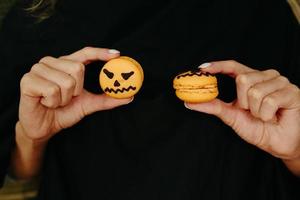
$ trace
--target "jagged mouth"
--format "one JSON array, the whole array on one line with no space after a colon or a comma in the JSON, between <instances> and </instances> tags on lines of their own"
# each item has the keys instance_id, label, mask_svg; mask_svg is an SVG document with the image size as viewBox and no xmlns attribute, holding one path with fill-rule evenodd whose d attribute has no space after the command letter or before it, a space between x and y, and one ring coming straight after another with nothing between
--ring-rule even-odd
<instances>
[{"instance_id":1,"label":"jagged mouth","mask_svg":"<svg viewBox=\"0 0 300 200\"><path fill-rule=\"evenodd\" d=\"M120 92L120 93L124 93L126 91L127 92L131 90L136 90L136 87L130 86L127 88L118 89L108 88L109 87L105 88L105 90L103 91L111 93L115 93L116 94Z\"/></svg>"}]
</instances>

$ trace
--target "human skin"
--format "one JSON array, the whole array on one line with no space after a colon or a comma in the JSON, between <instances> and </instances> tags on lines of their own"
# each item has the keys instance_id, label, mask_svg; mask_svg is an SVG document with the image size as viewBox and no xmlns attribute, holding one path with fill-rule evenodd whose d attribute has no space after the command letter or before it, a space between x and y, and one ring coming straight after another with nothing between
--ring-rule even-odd
<instances>
[{"instance_id":1,"label":"human skin","mask_svg":"<svg viewBox=\"0 0 300 200\"><path fill-rule=\"evenodd\" d=\"M300 177L300 91L297 86L289 82L289 80L274 69L264 71L260 71L250 68L235 61L221 61L219 62L213 62L209 64L204 64L205 68L200 70L214 74L220 73L231 76L236 82L237 99L231 103L226 103L218 99L205 103L194 104L190 103L185 103L186 107L192 110L214 115L221 119L224 123L231 127L239 136L247 142L257 147L282 160L290 171Z\"/></svg>"},{"instance_id":2,"label":"human skin","mask_svg":"<svg viewBox=\"0 0 300 200\"><path fill-rule=\"evenodd\" d=\"M93 61L100 60L107 61L113 58L119 57L119 52L115 50L87 47L72 54L58 58L48 57L43 58L31 68L30 72L26 73L22 78L20 83L21 93L19 109L19 120L16 125L16 146L12 154L11 169L14 176L20 179L29 179L38 175L42 164L43 154L48 141L52 137L63 129L70 127L77 123L83 118L88 115L95 112L114 108L131 102L133 98L125 99L114 99L103 94L99 95L93 94L83 89L85 65Z\"/></svg>"}]
</instances>

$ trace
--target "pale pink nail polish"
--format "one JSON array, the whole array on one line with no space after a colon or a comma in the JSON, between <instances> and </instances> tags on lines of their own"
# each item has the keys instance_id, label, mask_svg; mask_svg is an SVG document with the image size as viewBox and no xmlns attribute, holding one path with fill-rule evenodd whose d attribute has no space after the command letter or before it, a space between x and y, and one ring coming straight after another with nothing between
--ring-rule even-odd
<instances>
[{"instance_id":1,"label":"pale pink nail polish","mask_svg":"<svg viewBox=\"0 0 300 200\"><path fill-rule=\"evenodd\" d=\"M108 50L108 53L111 54L120 54L120 51L119 51L115 49L112 49Z\"/></svg>"},{"instance_id":2,"label":"pale pink nail polish","mask_svg":"<svg viewBox=\"0 0 300 200\"><path fill-rule=\"evenodd\" d=\"M212 65L211 63L204 63L202 64L197 68L202 69L203 69L208 67Z\"/></svg>"},{"instance_id":3,"label":"pale pink nail polish","mask_svg":"<svg viewBox=\"0 0 300 200\"><path fill-rule=\"evenodd\" d=\"M192 110L187 104L188 103L184 102L184 105L187 109Z\"/></svg>"}]
</instances>

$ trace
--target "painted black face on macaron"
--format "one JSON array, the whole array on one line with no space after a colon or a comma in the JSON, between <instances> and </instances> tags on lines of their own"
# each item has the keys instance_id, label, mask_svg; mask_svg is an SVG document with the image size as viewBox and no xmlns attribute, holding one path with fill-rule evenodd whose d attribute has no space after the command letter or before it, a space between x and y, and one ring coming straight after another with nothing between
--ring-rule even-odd
<instances>
[{"instance_id":1,"label":"painted black face on macaron","mask_svg":"<svg viewBox=\"0 0 300 200\"><path fill-rule=\"evenodd\" d=\"M213 75L207 72L204 72L200 70L195 70L191 71L193 70L189 71L188 72L177 75L176 78L178 79L189 76L211 76Z\"/></svg>"},{"instance_id":2,"label":"painted black face on macaron","mask_svg":"<svg viewBox=\"0 0 300 200\"><path fill-rule=\"evenodd\" d=\"M130 90L136 90L136 87L129 85L128 87L125 82L124 86L125 84L126 86L127 87L122 87L121 83L123 83L129 79L134 73L133 71L129 72L125 72L121 73L121 76L119 76L119 74L118 73L116 77L115 74L106 69L103 69L103 73L108 77L106 78L112 79L114 87L107 87L103 90L106 92L112 93L112 92L116 94L120 92L121 93L127 92ZM120 79L121 77L122 81L120 81Z\"/></svg>"},{"instance_id":3,"label":"painted black face on macaron","mask_svg":"<svg viewBox=\"0 0 300 200\"><path fill-rule=\"evenodd\" d=\"M99 78L101 87L104 92L109 95L116 98L127 98L133 96L140 88L142 84L143 78L143 72L141 72L141 67L136 64L137 62L131 61L134 60L127 57L118 57L120 58L113 59L106 63L102 69Z\"/></svg>"}]
</instances>

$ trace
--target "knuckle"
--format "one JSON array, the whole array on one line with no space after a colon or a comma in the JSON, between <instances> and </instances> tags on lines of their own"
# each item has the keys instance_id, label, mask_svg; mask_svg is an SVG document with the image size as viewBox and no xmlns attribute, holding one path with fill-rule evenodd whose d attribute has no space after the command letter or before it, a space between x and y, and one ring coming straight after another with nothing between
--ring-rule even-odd
<instances>
[{"instance_id":1,"label":"knuckle","mask_svg":"<svg viewBox=\"0 0 300 200\"><path fill-rule=\"evenodd\" d=\"M262 120L266 122L271 121L273 118L274 117L270 114L265 114L263 113L261 117Z\"/></svg>"},{"instance_id":2,"label":"knuckle","mask_svg":"<svg viewBox=\"0 0 300 200\"><path fill-rule=\"evenodd\" d=\"M224 63L226 64L228 68L232 68L232 69L237 67L239 64L236 60L228 60Z\"/></svg>"},{"instance_id":3,"label":"knuckle","mask_svg":"<svg viewBox=\"0 0 300 200\"><path fill-rule=\"evenodd\" d=\"M293 84L290 84L289 87L289 92L290 90L289 94L293 94L296 100L297 99L299 103L300 101L299 102L300 99L300 89L298 88L299 87Z\"/></svg>"},{"instance_id":4,"label":"knuckle","mask_svg":"<svg viewBox=\"0 0 300 200\"><path fill-rule=\"evenodd\" d=\"M31 71L34 72L38 72L41 66L41 64L39 63L34 64L31 68Z\"/></svg>"},{"instance_id":5,"label":"knuckle","mask_svg":"<svg viewBox=\"0 0 300 200\"><path fill-rule=\"evenodd\" d=\"M270 95L270 96L265 97L263 101L263 103L267 105L272 107L276 106L276 101L274 97Z\"/></svg>"},{"instance_id":6,"label":"knuckle","mask_svg":"<svg viewBox=\"0 0 300 200\"><path fill-rule=\"evenodd\" d=\"M50 100L46 97L44 97L41 102L43 105L49 108L56 108L57 107L57 103L52 99Z\"/></svg>"},{"instance_id":7,"label":"knuckle","mask_svg":"<svg viewBox=\"0 0 300 200\"><path fill-rule=\"evenodd\" d=\"M87 51L89 51L94 48L90 46L86 46L88 47L85 47L81 50Z\"/></svg>"},{"instance_id":8,"label":"knuckle","mask_svg":"<svg viewBox=\"0 0 300 200\"><path fill-rule=\"evenodd\" d=\"M297 86L293 85L297 88L295 90L297 91L295 92L297 97L300 99L300 90Z\"/></svg>"},{"instance_id":9,"label":"knuckle","mask_svg":"<svg viewBox=\"0 0 300 200\"><path fill-rule=\"evenodd\" d=\"M64 85L62 85L65 89L69 90L75 87L75 83L76 84L74 79L70 78L69 78L65 80L64 80L62 84Z\"/></svg>"},{"instance_id":10,"label":"knuckle","mask_svg":"<svg viewBox=\"0 0 300 200\"><path fill-rule=\"evenodd\" d=\"M243 74L239 75L236 77L236 84L241 85L246 85L248 83L248 79L247 75Z\"/></svg>"},{"instance_id":11,"label":"knuckle","mask_svg":"<svg viewBox=\"0 0 300 200\"><path fill-rule=\"evenodd\" d=\"M93 47L88 46L86 47L85 47L81 50L84 52L88 52L94 49Z\"/></svg>"},{"instance_id":12,"label":"knuckle","mask_svg":"<svg viewBox=\"0 0 300 200\"><path fill-rule=\"evenodd\" d=\"M279 76L280 74L277 70L273 69L269 69L265 71L263 71L267 74L274 75L275 76Z\"/></svg>"},{"instance_id":13,"label":"knuckle","mask_svg":"<svg viewBox=\"0 0 300 200\"><path fill-rule=\"evenodd\" d=\"M40 59L39 63L46 63L51 59L52 59L54 58L50 56L46 56L44 57L41 59Z\"/></svg>"},{"instance_id":14,"label":"knuckle","mask_svg":"<svg viewBox=\"0 0 300 200\"><path fill-rule=\"evenodd\" d=\"M262 94L261 90L260 90L257 88L250 88L248 92L249 97L256 99L261 99L262 98Z\"/></svg>"},{"instance_id":15,"label":"knuckle","mask_svg":"<svg viewBox=\"0 0 300 200\"><path fill-rule=\"evenodd\" d=\"M298 88L299 87L293 84L291 84L290 83L289 88L291 91L292 92L299 93L300 91L300 89Z\"/></svg>"},{"instance_id":16,"label":"knuckle","mask_svg":"<svg viewBox=\"0 0 300 200\"><path fill-rule=\"evenodd\" d=\"M31 74L30 73L26 73L26 75L25 73L21 79L20 84L20 86L21 90L25 89L30 81L31 77Z\"/></svg>"},{"instance_id":17,"label":"knuckle","mask_svg":"<svg viewBox=\"0 0 300 200\"><path fill-rule=\"evenodd\" d=\"M57 107L57 104L53 101L48 101L44 104L46 104L48 108L52 108L53 109Z\"/></svg>"},{"instance_id":18,"label":"knuckle","mask_svg":"<svg viewBox=\"0 0 300 200\"><path fill-rule=\"evenodd\" d=\"M279 81L285 84L288 84L289 82L289 81L286 77L282 76L279 76L278 79Z\"/></svg>"},{"instance_id":19,"label":"knuckle","mask_svg":"<svg viewBox=\"0 0 300 200\"><path fill-rule=\"evenodd\" d=\"M228 64L233 65L235 65L239 63L235 60L228 60L228 62L227 60Z\"/></svg>"},{"instance_id":20,"label":"knuckle","mask_svg":"<svg viewBox=\"0 0 300 200\"><path fill-rule=\"evenodd\" d=\"M74 63L73 68L72 66L73 73L78 74L83 74L85 69L85 68L84 64L83 64L79 62L75 62L77 63Z\"/></svg>"},{"instance_id":21,"label":"knuckle","mask_svg":"<svg viewBox=\"0 0 300 200\"><path fill-rule=\"evenodd\" d=\"M66 60L67 58L67 56L60 56L58 59Z\"/></svg>"},{"instance_id":22,"label":"knuckle","mask_svg":"<svg viewBox=\"0 0 300 200\"><path fill-rule=\"evenodd\" d=\"M59 86L56 85L52 85L48 87L47 90L47 96L52 96L52 97L60 95L59 94L60 90Z\"/></svg>"}]
</instances>

